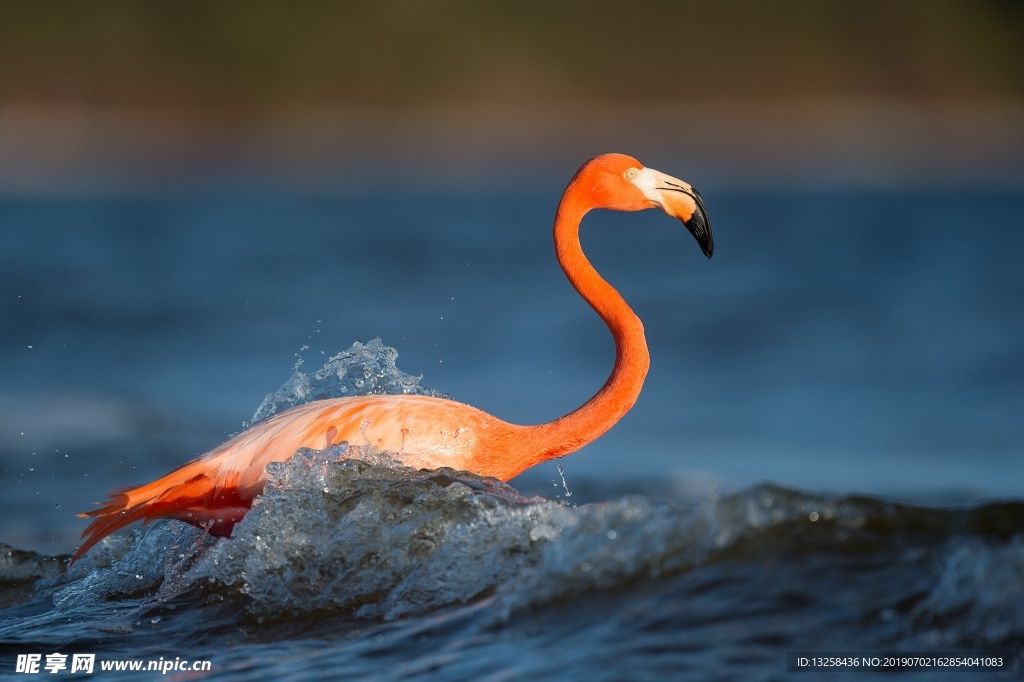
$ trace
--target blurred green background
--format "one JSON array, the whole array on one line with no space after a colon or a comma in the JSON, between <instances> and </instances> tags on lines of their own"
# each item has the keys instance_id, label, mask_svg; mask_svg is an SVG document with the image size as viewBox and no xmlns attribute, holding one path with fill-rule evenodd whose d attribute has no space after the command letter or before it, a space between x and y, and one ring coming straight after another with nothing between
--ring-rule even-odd
<instances>
[{"instance_id":1,"label":"blurred green background","mask_svg":"<svg viewBox=\"0 0 1024 682\"><path fill-rule=\"evenodd\" d=\"M4 99L69 104L160 107L234 116L329 105L414 109L428 106L501 102L516 106L580 105L631 101L685 104L693 101L841 97L998 98L1024 95L1024 4L1010 0L921 0L849 2L796 1L508 2L413 0L405 2L214 2L5 3L0 10L0 84Z\"/></svg>"},{"instance_id":2,"label":"blurred green background","mask_svg":"<svg viewBox=\"0 0 1024 682\"><path fill-rule=\"evenodd\" d=\"M579 157L610 150L688 155L713 183L762 183L795 178L838 183L943 182L954 180L1019 185L1024 136L1024 3L1007 0L700 2L486 2L418 0L406 2L8 2L0 5L0 187L8 189L209 182L241 174L297 183L352 181L368 164L418 177L442 169L441 177L489 179L510 174L529 180L531 163L539 157Z\"/></svg>"}]
</instances>

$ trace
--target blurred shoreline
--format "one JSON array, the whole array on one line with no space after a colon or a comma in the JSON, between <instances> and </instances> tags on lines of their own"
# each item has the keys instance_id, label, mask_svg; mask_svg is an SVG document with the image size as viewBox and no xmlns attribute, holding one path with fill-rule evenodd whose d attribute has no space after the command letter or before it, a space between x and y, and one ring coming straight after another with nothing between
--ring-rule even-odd
<instances>
[{"instance_id":1,"label":"blurred shoreline","mask_svg":"<svg viewBox=\"0 0 1024 682\"><path fill-rule=\"evenodd\" d=\"M560 185L583 160L601 152L620 151L719 189L770 189L783 186L884 190L947 187L1017 191L1024 188L1024 100L945 100L841 99L780 102L723 100L686 106L655 104L548 107L541 108L454 104L408 108L309 107L259 116L218 117L195 111L67 105L0 104L0 195L143 193L214 190L255 186L287 190L356 193L387 187L407 190L469 192L479 189L543 190Z\"/></svg>"}]
</instances>

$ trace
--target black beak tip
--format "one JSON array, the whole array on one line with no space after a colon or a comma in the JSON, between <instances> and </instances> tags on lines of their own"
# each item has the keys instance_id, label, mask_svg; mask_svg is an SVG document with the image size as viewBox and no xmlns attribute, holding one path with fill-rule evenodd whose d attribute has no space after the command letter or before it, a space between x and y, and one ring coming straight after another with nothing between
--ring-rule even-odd
<instances>
[{"instance_id":1,"label":"black beak tip","mask_svg":"<svg viewBox=\"0 0 1024 682\"><path fill-rule=\"evenodd\" d=\"M709 259L713 256L714 250L714 241L709 222L703 212L698 209L688 221L684 221L684 224L697 241L704 255Z\"/></svg>"},{"instance_id":2,"label":"black beak tip","mask_svg":"<svg viewBox=\"0 0 1024 682\"><path fill-rule=\"evenodd\" d=\"M691 187L690 195L694 200L696 205L696 209L690 219L684 222L684 224L697 241L704 255L709 259L713 256L714 250L714 241L709 220L707 214L702 197L696 189Z\"/></svg>"}]
</instances>

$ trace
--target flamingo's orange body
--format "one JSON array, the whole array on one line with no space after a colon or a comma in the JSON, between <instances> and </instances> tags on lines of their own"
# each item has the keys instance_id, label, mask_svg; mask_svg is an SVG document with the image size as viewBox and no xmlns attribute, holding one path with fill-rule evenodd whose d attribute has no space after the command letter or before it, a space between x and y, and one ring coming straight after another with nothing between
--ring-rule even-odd
<instances>
[{"instance_id":1,"label":"flamingo's orange body","mask_svg":"<svg viewBox=\"0 0 1024 682\"><path fill-rule=\"evenodd\" d=\"M580 221L589 210L599 208L627 211L658 207L683 221L709 258L713 252L713 238L700 196L689 184L643 166L631 157L611 153L591 160L578 171L563 195L555 220L554 234L557 257L569 281L606 322L616 342L616 358L613 371L602 389L579 409L549 423L532 426L510 424L473 407L450 400L414 395L361 396L318 401L299 406L260 422L197 459L148 484L112 495L106 504L81 516L94 517L75 556L75 561L108 534L139 519L178 518L226 536L265 486L267 464L290 459L299 448L321 449L343 441L390 451L406 466L424 469L448 467L506 480L540 462L575 451L607 431L634 405L649 367L649 357L641 322L618 294L594 269L581 250L578 234Z\"/></svg>"}]
</instances>

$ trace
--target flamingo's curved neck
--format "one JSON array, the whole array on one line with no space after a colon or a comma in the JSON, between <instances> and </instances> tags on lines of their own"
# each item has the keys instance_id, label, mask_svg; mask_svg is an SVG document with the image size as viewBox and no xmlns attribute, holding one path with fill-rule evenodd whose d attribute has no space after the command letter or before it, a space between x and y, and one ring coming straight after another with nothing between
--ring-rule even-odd
<instances>
[{"instance_id":1,"label":"flamingo's curved neck","mask_svg":"<svg viewBox=\"0 0 1024 682\"><path fill-rule=\"evenodd\" d=\"M616 355L613 369L604 386L588 401L578 409L554 421L528 428L529 445L522 454L530 459L521 470L540 462L572 452L593 441L613 426L636 403L649 367L649 355L642 323L614 288L599 275L583 252L579 238L579 228L582 218L593 206L577 183L572 183L561 201L554 224L554 241L559 262L572 285L606 323L614 338Z\"/></svg>"}]
</instances>

